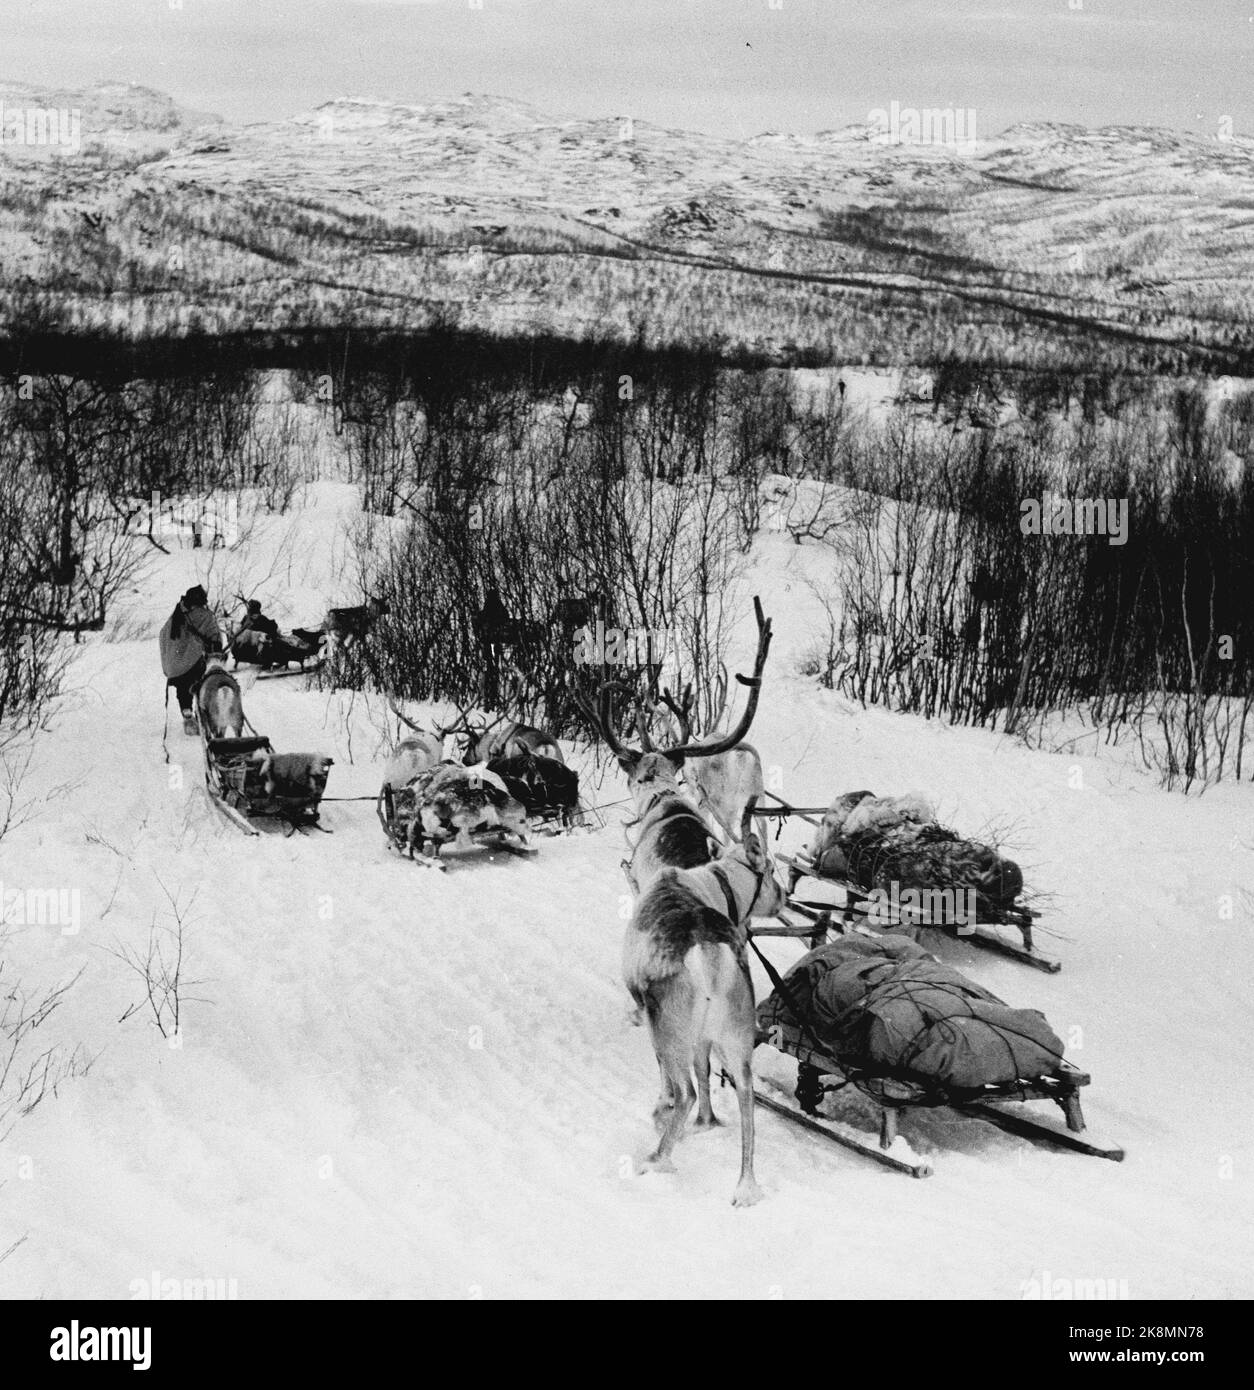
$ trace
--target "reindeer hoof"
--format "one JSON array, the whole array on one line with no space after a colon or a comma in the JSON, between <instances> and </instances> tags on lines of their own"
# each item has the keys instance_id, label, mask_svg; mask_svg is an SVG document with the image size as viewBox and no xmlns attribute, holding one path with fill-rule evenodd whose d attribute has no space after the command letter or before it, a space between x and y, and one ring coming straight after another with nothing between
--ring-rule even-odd
<instances>
[{"instance_id":1,"label":"reindeer hoof","mask_svg":"<svg viewBox=\"0 0 1254 1390\"><path fill-rule=\"evenodd\" d=\"M654 1154L640 1162L637 1170L640 1174L655 1173L676 1173L677 1169L670 1159Z\"/></svg>"},{"instance_id":2,"label":"reindeer hoof","mask_svg":"<svg viewBox=\"0 0 1254 1390\"><path fill-rule=\"evenodd\" d=\"M765 1194L754 1180L743 1180L738 1186L733 1196L732 1203L734 1207L745 1207L753 1205L762 1200Z\"/></svg>"},{"instance_id":3,"label":"reindeer hoof","mask_svg":"<svg viewBox=\"0 0 1254 1390\"><path fill-rule=\"evenodd\" d=\"M712 1113L707 1117L699 1116L691 1122L691 1128L695 1131L709 1131L724 1127L724 1122Z\"/></svg>"}]
</instances>

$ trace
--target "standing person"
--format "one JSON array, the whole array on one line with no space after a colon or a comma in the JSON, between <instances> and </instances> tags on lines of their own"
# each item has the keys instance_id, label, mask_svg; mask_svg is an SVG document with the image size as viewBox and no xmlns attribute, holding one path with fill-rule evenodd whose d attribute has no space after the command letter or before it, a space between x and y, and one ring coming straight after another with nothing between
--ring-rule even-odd
<instances>
[{"instance_id":1,"label":"standing person","mask_svg":"<svg viewBox=\"0 0 1254 1390\"><path fill-rule=\"evenodd\" d=\"M495 708L499 697L499 669L501 648L510 642L513 635L514 622L496 586L489 586L486 592L484 604L479 613L480 638L483 656L483 669L481 679L482 700L490 708Z\"/></svg>"},{"instance_id":2,"label":"standing person","mask_svg":"<svg viewBox=\"0 0 1254 1390\"><path fill-rule=\"evenodd\" d=\"M162 669L169 685L176 691L186 733L195 735L197 729L193 708L194 693L206 670L207 658L223 653L223 641L216 619L208 607L208 597L204 587L197 585L186 591L161 629L159 640Z\"/></svg>"}]
</instances>

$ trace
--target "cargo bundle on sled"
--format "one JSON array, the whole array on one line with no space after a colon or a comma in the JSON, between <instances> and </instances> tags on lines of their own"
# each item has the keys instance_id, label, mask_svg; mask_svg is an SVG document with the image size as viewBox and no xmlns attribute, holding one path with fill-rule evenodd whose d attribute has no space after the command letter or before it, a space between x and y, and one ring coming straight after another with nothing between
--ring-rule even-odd
<instances>
[{"instance_id":1,"label":"cargo bundle on sled","mask_svg":"<svg viewBox=\"0 0 1254 1390\"><path fill-rule=\"evenodd\" d=\"M804 877L842 888L845 900L840 909L847 925L859 920L879 929L939 929L1049 973L1057 973L1061 963L1037 950L1033 940L1033 923L1040 915L1025 902L1023 875L1017 864L987 845L964 838L936 822L928 806L917 798L879 798L864 790L839 797L826 811L810 849L780 858L789 870L788 890L791 896ZM1010 926L1020 934L1021 944L1007 938L996 928ZM774 796L785 814L811 818Z\"/></svg>"},{"instance_id":2,"label":"cargo bundle on sled","mask_svg":"<svg viewBox=\"0 0 1254 1390\"><path fill-rule=\"evenodd\" d=\"M933 1170L898 1137L898 1114L911 1108L944 1107L1035 1140L1118 1161L1124 1151L1087 1135L1079 1095L1091 1078L1065 1060L1063 1045L1039 1011L1012 1008L905 937L878 936L857 930L814 948L781 979L771 968L776 988L758 1009L758 1041L798 1060L794 1102L758 1091L758 1101L779 1115L896 1170L924 1178ZM879 1140L820 1111L826 1096L852 1086L879 1108ZM1051 1100L1063 1110L1064 1129L1019 1106L1008 1110L1004 1104Z\"/></svg>"},{"instance_id":3,"label":"cargo bundle on sled","mask_svg":"<svg viewBox=\"0 0 1254 1390\"><path fill-rule=\"evenodd\" d=\"M283 755L276 755L269 739L263 735L235 738L210 738L202 726L200 732L204 754L206 790L211 800L235 826L251 836L260 833L252 821L258 818L272 818L286 823L290 831L317 824L331 759L300 757L305 774L296 780L283 775Z\"/></svg>"},{"instance_id":4,"label":"cargo bundle on sled","mask_svg":"<svg viewBox=\"0 0 1254 1390\"><path fill-rule=\"evenodd\" d=\"M524 806L533 831L553 834L583 826L586 821L586 814L580 802L578 775L574 770L556 759L528 750L489 760L487 769L500 778L511 795Z\"/></svg>"},{"instance_id":5,"label":"cargo bundle on sled","mask_svg":"<svg viewBox=\"0 0 1254 1390\"><path fill-rule=\"evenodd\" d=\"M447 865L441 854L443 850L499 850L518 855L534 855L526 809L496 774L485 768L467 768L454 762L441 762L399 788L384 782L375 807L391 848L420 863L443 870Z\"/></svg>"}]
</instances>

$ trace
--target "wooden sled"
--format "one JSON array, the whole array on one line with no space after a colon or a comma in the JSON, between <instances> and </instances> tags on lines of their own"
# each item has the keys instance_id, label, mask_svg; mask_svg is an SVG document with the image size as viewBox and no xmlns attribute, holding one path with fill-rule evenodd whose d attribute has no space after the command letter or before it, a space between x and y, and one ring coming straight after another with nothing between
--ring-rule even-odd
<instances>
[{"instance_id":1,"label":"wooden sled","mask_svg":"<svg viewBox=\"0 0 1254 1390\"><path fill-rule=\"evenodd\" d=\"M1061 971L1061 962L1037 950L1033 941L1033 922L1041 915L1022 903L1000 905L991 903L981 895L976 900L976 923L938 923L922 920L923 913L911 914L908 905L900 905L905 911L904 917L899 913L893 921L877 921L876 925L891 930L894 926L915 925L940 929L982 948L997 952L1051 974ZM789 876L787 887L792 908L815 921L823 914L840 913L846 926L871 918L873 908L868 890L846 878L820 873L808 853L800 852L792 856L780 855L776 859L788 866ZM794 898L797 885L804 876L842 888L845 893L844 905L811 904ZM795 808L769 790L766 794L776 803L776 807L755 809L754 815L764 817L797 817L817 827L824 812L816 808ZM1017 945L992 928L1010 925L1019 931L1023 944ZM878 919L882 904L877 900L873 906ZM789 931L776 934L805 935L800 931Z\"/></svg>"},{"instance_id":2,"label":"wooden sled","mask_svg":"<svg viewBox=\"0 0 1254 1390\"><path fill-rule=\"evenodd\" d=\"M454 854L458 853L455 834L442 838L423 835L420 829L410 840L409 829L416 812L414 793L408 788L397 790L385 785L381 790L376 805L376 812L386 835L389 848L417 864L443 871L448 869L449 859L441 856L441 851L452 845ZM537 853L536 847L520 840L507 828L497 826L471 832L474 849L489 853L500 851L519 857L530 858Z\"/></svg>"},{"instance_id":3,"label":"wooden sled","mask_svg":"<svg viewBox=\"0 0 1254 1390\"><path fill-rule=\"evenodd\" d=\"M981 948L997 952L1048 973L1058 973L1061 968L1061 962L1040 952L1034 945L1032 923L1040 914L1022 904L999 906L978 895L976 899L976 919L974 923L934 922L924 912L907 904L898 904L889 920L883 920L883 902L871 898L869 891L847 879L821 873L806 853L777 856L789 869L787 889L791 901L801 878L808 877L844 889L845 903L830 909L841 914L846 925L876 917L873 925L886 930L911 925L939 929ZM1023 945L1017 945L990 927L1011 926L1019 931ZM791 906L814 909L816 905L793 901Z\"/></svg>"},{"instance_id":4,"label":"wooden sled","mask_svg":"<svg viewBox=\"0 0 1254 1390\"><path fill-rule=\"evenodd\" d=\"M1124 1149L1100 1143L1086 1134L1079 1091L1091 1082L1089 1076L1063 1060L1052 1075L972 1090L955 1090L877 1074L843 1064L835 1056L813 1045L808 1033L791 1024L779 1024L758 1039L760 1045L767 1044L799 1060L794 1105L755 1089L756 1101L783 1118L892 1169L920 1179L933 1172L931 1164L897 1142L899 1112L913 1107L944 1107L1036 1141L1115 1161L1123 1161ZM821 1115L819 1108L826 1094L852 1084L880 1108L879 1140ZM1064 1112L1065 1128L1058 1127L1021 1108L1003 1109L1003 1103L1051 1100Z\"/></svg>"},{"instance_id":5,"label":"wooden sled","mask_svg":"<svg viewBox=\"0 0 1254 1390\"><path fill-rule=\"evenodd\" d=\"M202 726L200 733L205 762L206 791L211 801L228 820L245 834L256 836L261 832L251 821L256 818L273 818L287 823L289 833L319 821L320 794L297 797L280 797L267 794L255 754L274 752L269 739L261 735L236 739L215 739L207 737Z\"/></svg>"},{"instance_id":6,"label":"wooden sled","mask_svg":"<svg viewBox=\"0 0 1254 1390\"><path fill-rule=\"evenodd\" d=\"M548 836L554 836L571 833L576 830L588 828L587 813L584 806L580 804L572 808L563 806L528 806L528 819L533 833Z\"/></svg>"}]
</instances>

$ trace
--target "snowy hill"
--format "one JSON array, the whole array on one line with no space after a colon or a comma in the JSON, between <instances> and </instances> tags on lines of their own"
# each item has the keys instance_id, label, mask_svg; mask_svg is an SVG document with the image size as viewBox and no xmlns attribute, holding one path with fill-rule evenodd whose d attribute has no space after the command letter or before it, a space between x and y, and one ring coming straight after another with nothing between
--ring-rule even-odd
<instances>
[{"instance_id":1,"label":"snowy hill","mask_svg":"<svg viewBox=\"0 0 1254 1390\"><path fill-rule=\"evenodd\" d=\"M53 323L136 335L353 324L411 330L441 319L492 333L711 342L777 360L932 360L952 354L1019 361L1157 364L1181 354L1230 369L1254 348L1247 326L1254 245L1248 213L1254 193L1254 147L1243 138L1209 140L1165 131L1032 124L968 146L889 142L859 126L809 137L771 133L740 141L663 128L621 113L590 121L549 115L510 99L470 95L412 106L343 98L282 121L243 126L211 121L146 90L112 84L81 94L6 87L12 109L81 109L83 156L35 159L21 142L0 144L0 230L6 249L0 304L7 320L38 312Z\"/></svg>"},{"instance_id":2,"label":"snowy hill","mask_svg":"<svg viewBox=\"0 0 1254 1390\"><path fill-rule=\"evenodd\" d=\"M38 1036L92 1062L13 1127L0 1146L0 1295L128 1298L138 1279L235 1279L239 1296L890 1297L1018 1298L1040 1277L1125 1280L1130 1297L1250 1296L1254 1137L1240 1118L1254 1075L1247 992L1254 969L1254 788L1230 783L1191 800L1163 792L1115 758L1031 752L998 736L855 707L793 673L818 621L805 579L818 553L771 535L758 540L748 592L759 592L778 629L754 740L783 796L812 805L852 788L933 794L947 820L974 834L998 825L1048 902L1040 941L1065 964L1051 977L950 940L935 949L1012 1004L1041 1008L1093 1081L1084 1102L1091 1127L1127 1146L1123 1165L1048 1150L943 1111L908 1115L902 1129L937 1168L924 1183L894 1175L759 1113L759 1172L767 1200L747 1211L729 1206L738 1153L734 1127L682 1142L676 1176L635 1177L631 1161L649 1146L656 1071L645 1031L629 1027L618 962L623 923L622 779L583 768L586 799L606 807L604 829L545 842L535 860L466 864L438 877L389 855L368 801L326 805L327 835L242 837L207 804L197 744L175 729L166 765L154 634L173 597L197 576L226 591L206 552L177 551L154 564L111 640L93 636L76 652L69 683L20 793L35 814L0 843L3 884L79 891L81 927L11 926L4 981L34 992L83 973ZM245 711L281 750L323 750L335 757L329 795L372 797L379 783L385 713L377 702L245 677ZM279 620L300 621L336 589L353 495L325 484L254 536L247 562L282 578ZM174 928L174 900L183 917L184 999L177 1047L154 1028L139 976L120 957ZM790 1066L762 1049L761 1070L787 1085ZM767 951L783 967L798 947L776 940ZM852 1122L871 1123L855 1097L843 1103Z\"/></svg>"}]
</instances>

